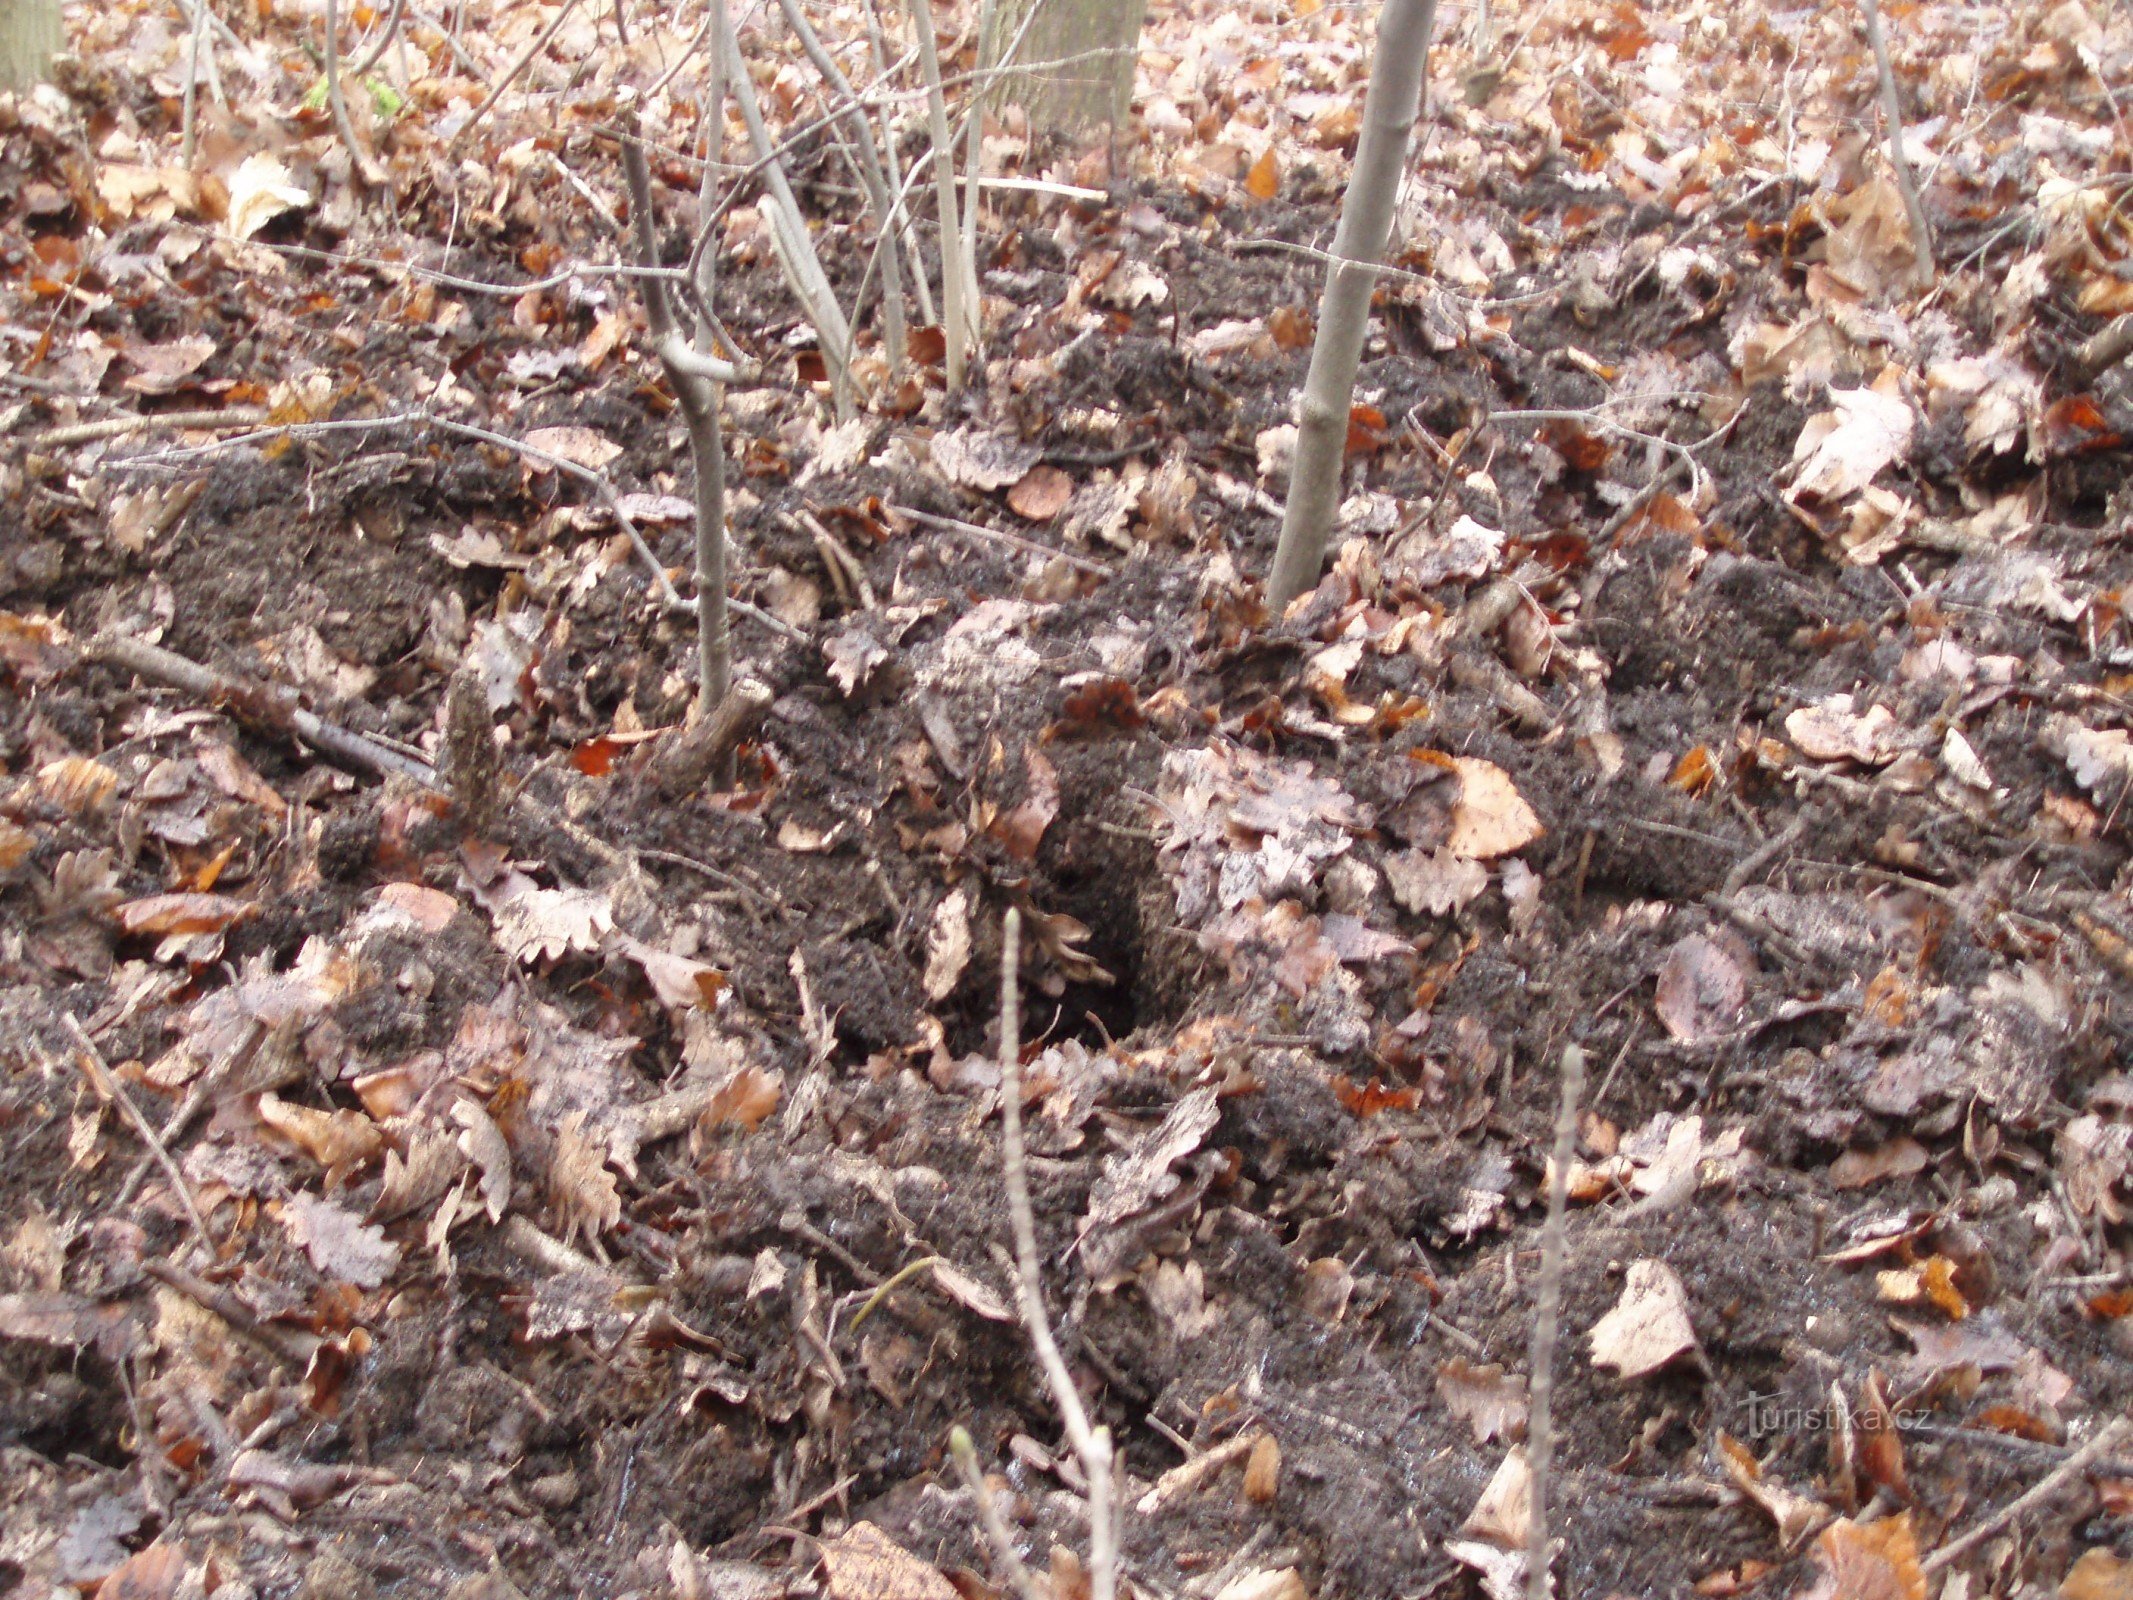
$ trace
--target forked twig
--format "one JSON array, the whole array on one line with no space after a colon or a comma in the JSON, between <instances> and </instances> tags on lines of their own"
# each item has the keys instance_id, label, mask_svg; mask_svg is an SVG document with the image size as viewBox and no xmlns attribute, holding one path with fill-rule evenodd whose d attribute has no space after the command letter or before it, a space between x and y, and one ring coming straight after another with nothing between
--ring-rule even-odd
<instances>
[{"instance_id":1,"label":"forked twig","mask_svg":"<svg viewBox=\"0 0 2133 1600\"><path fill-rule=\"evenodd\" d=\"M74 1014L62 1011L64 1022L82 1051L85 1069L99 1095L115 1101L164 1171L208 1257L213 1260L215 1244L189 1185L157 1132L119 1082L92 1038Z\"/></svg>"}]
</instances>

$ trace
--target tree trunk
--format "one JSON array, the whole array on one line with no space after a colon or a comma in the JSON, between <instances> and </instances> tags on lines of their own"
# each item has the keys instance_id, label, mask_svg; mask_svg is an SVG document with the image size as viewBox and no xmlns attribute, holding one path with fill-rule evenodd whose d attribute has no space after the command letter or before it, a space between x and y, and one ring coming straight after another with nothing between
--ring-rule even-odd
<instances>
[{"instance_id":1,"label":"tree trunk","mask_svg":"<svg viewBox=\"0 0 2133 1600\"><path fill-rule=\"evenodd\" d=\"M1358 150L1336 235L1299 420L1299 434L1281 535L1267 589L1268 606L1276 616L1319 580L1327 539L1339 504L1352 393L1369 322L1370 303L1390 228L1424 82L1435 0L1384 0Z\"/></svg>"},{"instance_id":2,"label":"tree trunk","mask_svg":"<svg viewBox=\"0 0 2133 1600\"><path fill-rule=\"evenodd\" d=\"M1002 4L995 35L1002 41L1021 39L1011 58L1018 65L1000 98L1022 105L1036 131L1079 133L1122 124L1129 109L1147 0L1015 0Z\"/></svg>"},{"instance_id":3,"label":"tree trunk","mask_svg":"<svg viewBox=\"0 0 2133 1600\"><path fill-rule=\"evenodd\" d=\"M24 89L43 78L51 57L63 46L60 0L0 0L0 90Z\"/></svg>"}]
</instances>

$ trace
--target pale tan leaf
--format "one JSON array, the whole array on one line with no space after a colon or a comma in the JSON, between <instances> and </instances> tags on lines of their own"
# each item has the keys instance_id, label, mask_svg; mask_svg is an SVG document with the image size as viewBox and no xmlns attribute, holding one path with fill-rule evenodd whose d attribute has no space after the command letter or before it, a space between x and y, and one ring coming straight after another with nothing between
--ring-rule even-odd
<instances>
[{"instance_id":1,"label":"pale tan leaf","mask_svg":"<svg viewBox=\"0 0 2133 1600\"><path fill-rule=\"evenodd\" d=\"M581 1234L590 1240L614 1228L621 1221L622 1203L615 1176L606 1169L606 1147L585 1137L582 1131L587 1115L582 1109L565 1118L559 1129L548 1172L549 1193L561 1223L561 1235L567 1243Z\"/></svg>"},{"instance_id":2,"label":"pale tan leaf","mask_svg":"<svg viewBox=\"0 0 2133 1600\"><path fill-rule=\"evenodd\" d=\"M1631 1263L1621 1301L1589 1331L1593 1364L1614 1367L1625 1380L1645 1376L1697 1347L1686 1292L1678 1275L1662 1261L1647 1259Z\"/></svg>"},{"instance_id":3,"label":"pale tan leaf","mask_svg":"<svg viewBox=\"0 0 2133 1600\"><path fill-rule=\"evenodd\" d=\"M962 1600L959 1594L937 1568L908 1552L870 1522L860 1521L836 1539L821 1545L825 1584L829 1600Z\"/></svg>"},{"instance_id":4,"label":"pale tan leaf","mask_svg":"<svg viewBox=\"0 0 2133 1600\"><path fill-rule=\"evenodd\" d=\"M365 1289L380 1286L399 1261L399 1247L385 1239L381 1228L363 1223L354 1215L336 1205L299 1192L282 1203L281 1221L292 1242L303 1248L321 1274Z\"/></svg>"},{"instance_id":5,"label":"pale tan leaf","mask_svg":"<svg viewBox=\"0 0 2133 1600\"><path fill-rule=\"evenodd\" d=\"M1452 757L1462 784L1461 798L1452 811L1451 834L1444 847L1454 856L1470 860L1488 860L1520 850L1540 837L1544 830L1536 814L1519 793L1509 775L1495 764L1478 758Z\"/></svg>"}]
</instances>

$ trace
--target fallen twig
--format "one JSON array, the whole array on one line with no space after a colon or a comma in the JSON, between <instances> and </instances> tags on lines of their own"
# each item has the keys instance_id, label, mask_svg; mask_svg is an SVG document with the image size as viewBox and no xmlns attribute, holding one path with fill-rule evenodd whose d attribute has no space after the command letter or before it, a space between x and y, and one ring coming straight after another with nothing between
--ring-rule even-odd
<instances>
[{"instance_id":1,"label":"fallen twig","mask_svg":"<svg viewBox=\"0 0 2133 1600\"><path fill-rule=\"evenodd\" d=\"M992 542L1027 553L1061 560L1079 570L1106 577L1114 576L1116 570L1103 562L1050 547L1019 535L899 505L885 507L892 514L908 517L922 525L966 537Z\"/></svg>"},{"instance_id":2,"label":"fallen twig","mask_svg":"<svg viewBox=\"0 0 2133 1600\"><path fill-rule=\"evenodd\" d=\"M1803 837L1811 823L1819 819L1819 812L1811 806L1802 810L1787 827L1742 858L1729 871L1721 886L1721 896L1729 899L1740 892L1757 873Z\"/></svg>"},{"instance_id":3,"label":"fallen twig","mask_svg":"<svg viewBox=\"0 0 2133 1600\"><path fill-rule=\"evenodd\" d=\"M1948 1566L2027 1511L2044 1502L2107 1453L2115 1445L2133 1431L2133 1420L2122 1416L2112 1419L2089 1442L2077 1449L2032 1488L1955 1539L1933 1551L1920 1564L1927 1575Z\"/></svg>"},{"instance_id":4,"label":"fallen twig","mask_svg":"<svg viewBox=\"0 0 2133 1600\"><path fill-rule=\"evenodd\" d=\"M1263 1430L1246 1430L1166 1471L1134 1506L1140 1515L1154 1515L1170 1502L1185 1494L1226 1465L1247 1456L1265 1434Z\"/></svg>"},{"instance_id":5,"label":"fallen twig","mask_svg":"<svg viewBox=\"0 0 2133 1600\"><path fill-rule=\"evenodd\" d=\"M99 1095L116 1102L166 1175L210 1261L214 1258L214 1242L189 1184L151 1123L128 1095L79 1019L71 1012L62 1012L64 1023L83 1052L83 1065Z\"/></svg>"},{"instance_id":6,"label":"fallen twig","mask_svg":"<svg viewBox=\"0 0 2133 1600\"><path fill-rule=\"evenodd\" d=\"M1886 121L1887 152L1906 210L1915 252L1914 277L1921 287L1930 286L1936 275L1934 243L1915 175L1903 147L1905 128L1901 105L1881 22L1878 0L1861 0L1869 42L1876 64L1879 91Z\"/></svg>"},{"instance_id":7,"label":"fallen twig","mask_svg":"<svg viewBox=\"0 0 2133 1600\"><path fill-rule=\"evenodd\" d=\"M231 711L242 721L295 734L339 762L379 776L396 774L433 788L441 781L434 768L355 732L331 724L301 706L295 690L247 682L222 675L165 649L120 635L104 634L90 640L84 652L89 659L109 662L150 681L178 689Z\"/></svg>"},{"instance_id":8,"label":"fallen twig","mask_svg":"<svg viewBox=\"0 0 2133 1600\"><path fill-rule=\"evenodd\" d=\"M1585 1059L1583 1049L1572 1043L1562 1056L1561 1094L1556 1127L1529 1365L1528 1461L1530 1470L1530 1519L1527 1546L1527 1588L1529 1600L1548 1600L1551 1556L1548 1499L1553 1444L1552 1417L1553 1358L1559 1330L1569 1167L1575 1152L1577 1116L1585 1078Z\"/></svg>"},{"instance_id":9,"label":"fallen twig","mask_svg":"<svg viewBox=\"0 0 2133 1600\"><path fill-rule=\"evenodd\" d=\"M1038 1585L1015 1549L1011 1535L978 1466L973 1445L967 1430L959 1425L951 1429L949 1440L950 1453L972 1498L975 1511L988 1542L1022 1600L1042 1600L1051 1592L1049 1585L1042 1587Z\"/></svg>"},{"instance_id":10,"label":"fallen twig","mask_svg":"<svg viewBox=\"0 0 2133 1600\"><path fill-rule=\"evenodd\" d=\"M1091 1426L1083 1401L1054 1339L1042 1300L1040 1272L1024 1145L1021 1103L1019 968L1021 912L1010 907L1003 924L1001 1041L1000 1048L1004 1176L1016 1256L1018 1301L1028 1335L1087 1480L1090 1533L1090 1600L1115 1600L1117 1576L1117 1536L1112 1498L1112 1445L1108 1429Z\"/></svg>"},{"instance_id":11,"label":"fallen twig","mask_svg":"<svg viewBox=\"0 0 2133 1600\"><path fill-rule=\"evenodd\" d=\"M128 435L160 427L197 431L253 428L265 422L269 414L264 408L246 407L161 413L137 413L91 422L74 424L47 431L26 441L28 449L41 452Z\"/></svg>"},{"instance_id":12,"label":"fallen twig","mask_svg":"<svg viewBox=\"0 0 2133 1600\"><path fill-rule=\"evenodd\" d=\"M236 1296L188 1271L160 1260L148 1259L141 1262L142 1270L221 1318L236 1331L275 1356L301 1367L307 1365L324 1340L315 1334L266 1322L254 1315Z\"/></svg>"},{"instance_id":13,"label":"fallen twig","mask_svg":"<svg viewBox=\"0 0 2133 1600\"><path fill-rule=\"evenodd\" d=\"M559 33L576 8L577 0L564 0L561 8L545 30L533 40L496 83L451 141L449 148L457 148L474 130L497 101L526 69L547 47Z\"/></svg>"}]
</instances>

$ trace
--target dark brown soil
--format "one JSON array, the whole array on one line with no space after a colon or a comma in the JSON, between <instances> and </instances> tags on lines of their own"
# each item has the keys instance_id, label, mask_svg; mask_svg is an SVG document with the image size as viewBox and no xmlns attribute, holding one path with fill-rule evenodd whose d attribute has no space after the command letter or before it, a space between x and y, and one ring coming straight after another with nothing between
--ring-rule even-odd
<instances>
[{"instance_id":1,"label":"dark brown soil","mask_svg":"<svg viewBox=\"0 0 2133 1600\"><path fill-rule=\"evenodd\" d=\"M1065 460L1098 448L1064 421L1074 406L1111 408L1147 466L1182 458L1201 484L1189 533L1090 550L1114 571L1083 586L1016 553L902 525L852 545L884 609L829 616L806 646L737 619L741 666L778 696L735 794L663 800L630 745L597 777L568 758L629 715L658 728L688 710L695 638L625 558L568 596L608 538L564 487L475 446L349 434L211 458L199 500L168 537L129 553L81 505L146 481L112 466L138 439L17 461L26 489L1 516L0 606L87 637L120 626L218 670L288 678L276 639L305 624L362 687L344 700L302 683L321 715L417 745L435 726L468 622L531 614L543 648L498 715L508 782L612 849L642 852L616 921L651 943L682 930L729 986L719 1030L779 1080L781 1104L754 1132L705 1128L647 1146L606 1244L628 1311L546 1315L575 1292L480 1220L455 1232L444 1272L417 1215L383 1223L401 1266L367 1292L334 1285L260 1208L321 1181L314 1163L250 1143L241 1107L188 1128L172 1155L225 1147L273 1170L251 1198L221 1179L210 1280L271 1326L339 1339L347 1368L323 1409L294 1365L215 1324L219 1368L182 1367L168 1320L208 1315L144 1271L188 1246L186 1214L158 1171L127 1193L140 1144L75 1067L74 1015L158 1125L179 1103L148 1074L217 992L341 942L389 883L424 883L462 905L442 931L365 944L363 982L300 1030L287 1101L360 1117L357 1078L442 1051L497 1009L619 1045L638 1098L703 1068L635 965L612 953L515 964L489 937L457 821L241 716L135 680L65 642L0 656L0 768L34 844L0 889L0 1293L0 1517L210 1550L260 1595L413 1595L499 1567L527 1595L666 1593L675 1539L805 1588L813 1543L864 1517L982 1593L991 1568L944 1450L959 1423L1006 1480L1035 1559L1080 1536L1054 1415L1020 1334L911 1279L871 1306L874 1286L928 1254L1005 1289L995 1086L1001 911L1076 918L1107 983L1034 953L1021 1018L1040 1073L1101 1061L1085 1122L1039 1122L1034 1205L1062 1342L1139 1495L1195 1447L1257 1426L1280 1441L1279 1493L1254 1505L1229 1474L1126 1526L1126 1566L1142 1592L1176 1596L1247 1548L1329 1597L1458 1592L1473 1580L1445 1554L1505 1453L1449 1408L1439 1377L1453 1360L1525 1372L1537 1282L1543 1170L1566 1045L1592 1063L1588 1116L1625 1135L1665 1113L1744 1134L1739 1157L1686 1192L1572 1208L1556 1373L1564 1593L1661 1595L1752 1561L1785 1566L1764 1593L1801 1586L1806 1564L1729 1485L1718 1435L1747 1439L1768 1477L1843 1504L1820 1427L1874 1375L1907 1410L1908 1504L1924 1529L1962 1526L2034 1481L2050 1458L1944 1431L1991 1415L2108 1416L2133 1408L2126 1319L2085 1312L2088 1286L2123 1280L2125 1228L2098 1212L2071 1236L2054 1208L2055 1136L2082 1111L2125 1105L2126 975L2089 927L2124 909L2125 821L2041 743L2050 714L2121 703L2122 682L2077 626L1965 595L1978 559L1911 550L1897 573L1833 560L1771 493L1805 413L1763 390L1704 461L1716 491L1695 532L1602 528L1645 469L1616 450L1597 472L1544 475L1512 424L1491 433L1493 494L1397 440L1358 485L1580 550L1524 573L1591 663L1515 679L1543 708L1533 723L1452 658L1502 658L1494 635L1439 656L1364 654L1346 693L1427 702L1403 728L1326 735L1305 669L1358 600L1458 616L1482 585L1329 585L1287 623L1245 628L1276 521L1214 497L1286 413L1308 351L1210 365L1150 310L1112 326L1019 414L1028 441ZM1351 967L1355 995L1297 994L1181 919L1165 774L1211 742L1301 765L1388 814L1411 748L1494 762L1539 816L1537 909L1518 927L1496 888L1446 917L1372 900L1363 916L1413 952ZM1594 385L1551 355L1725 357L1724 320L1633 297L1597 321L1531 308L1495 346L1433 353L1414 306L1397 306L1362 382L1386 417L1443 441L1489 408L1590 406ZM289 806L214 816L237 850L217 887L257 906L210 954L172 961L56 887L85 852L111 851L111 905L197 882L204 852L143 827L148 767L227 739ZM1057 538L909 466L740 476L738 594L770 605L773 568L833 582L792 516L888 501ZM1865 684L1908 730L1961 728L1999 787L1990 797L1758 752L1795 708ZM1076 1241L1104 1166L1200 1084L1221 1086L1220 1119L1180 1169L1195 1202L1127 1251L1116 1285L1093 1283ZM1237 216L1166 191L1152 264L1178 281L1186 331L1311 303L1315 265L1222 248ZM1593 1364L1587 1338L1639 1260L1663 1260L1685 1286L1700 1353L1633 1381ZM626 446L615 482L671 489L684 458L634 377L610 375L528 406L520 425L591 425ZM1748 956L1738 1026L1684 1043L1654 1019L1654 973L1687 934L1734 941ZM2051 469L2042 550L2096 592L2133 584L2133 561L2094 478ZM2000 1553L1994 1593L2057 1581L2073 1547L2127 1538L2126 1503L2086 1501ZM1996 696L1904 676L1904 649L1931 637L2038 665ZM944 674L948 632L983 603L1025 598L1031 674L1008 676L998 646ZM1876 1273L1938 1256L1965 1264L1966 1322L1884 1300ZM497 841L546 884L616 884L582 840L508 829ZM1900 1321L1999 1335L2028 1353L1957 1377L1919 1358ZM254 1433L282 1461L348 1470L330 1489L249 1492L228 1445ZM71 757L99 758L121 778L110 806L78 813L37 798L37 774ZM955 892L971 904L972 957L945 998L927 995L928 931ZM1029 859L974 823L1032 801L1041 756L1058 804ZM1056 304L1072 266L1033 249L991 281L1032 314ZM880 679L848 695L815 646L855 626L890 650ZM1839 1187L1833 1161L1916 1138L1924 1164L1869 1189ZM527 572L455 568L432 547L474 523L500 532ZM1124 633L1134 718L1092 721L1072 706L1076 676L1115 674ZM1537 183L1501 202L1543 229L1594 197ZM739 457L794 431L810 401L788 393L734 441ZM1861 1264L1832 1258L1883 1216L1912 1219L1907 1244ZM95 1308L100 1337L38 1334L37 1295ZM1254 230L1326 238L1333 196ZM334 1198L367 1215L382 1172L335 1174ZM1351 858L1379 866L1400 844L1383 824L1356 829ZM386 329L359 356L382 375L416 354ZM29 1594L24 1561L0 1544L0 1595ZM1185 1273L1197 1284L1190 1316L1154 1293ZM492 337L479 321L451 336L465 363ZM687 531L663 529L660 559L686 565ZM1700 748L1709 786L1667 781ZM536 1182L520 1213L558 1232ZM1778 270L1743 242L1740 276Z\"/></svg>"}]
</instances>

